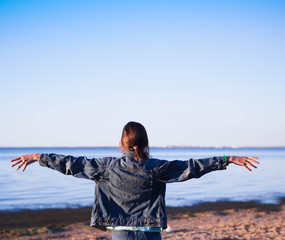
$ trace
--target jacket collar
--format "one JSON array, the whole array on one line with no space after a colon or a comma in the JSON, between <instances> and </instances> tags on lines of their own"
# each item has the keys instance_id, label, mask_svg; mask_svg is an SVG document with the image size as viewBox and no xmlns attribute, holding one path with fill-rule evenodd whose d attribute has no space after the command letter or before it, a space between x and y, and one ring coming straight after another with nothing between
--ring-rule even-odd
<instances>
[{"instance_id":1,"label":"jacket collar","mask_svg":"<svg viewBox=\"0 0 285 240\"><path fill-rule=\"evenodd\" d=\"M134 158L135 156L135 152L133 151L127 151L129 152L125 152L123 153L123 157L130 157Z\"/></svg>"}]
</instances>

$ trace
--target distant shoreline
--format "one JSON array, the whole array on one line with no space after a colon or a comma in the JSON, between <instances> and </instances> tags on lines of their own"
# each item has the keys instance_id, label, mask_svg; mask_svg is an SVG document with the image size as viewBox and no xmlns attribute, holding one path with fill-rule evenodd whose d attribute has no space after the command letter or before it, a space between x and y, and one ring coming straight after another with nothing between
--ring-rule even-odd
<instances>
[{"instance_id":1,"label":"distant shoreline","mask_svg":"<svg viewBox=\"0 0 285 240\"><path fill-rule=\"evenodd\" d=\"M174 148L183 149L285 149L285 146L192 146L174 145L170 145L168 146L152 146L149 148L160 149L158 148L165 149L170 149ZM72 149L86 149L111 148L120 148L117 146L0 146L0 149L46 149L53 148L57 149L61 148Z\"/></svg>"}]
</instances>

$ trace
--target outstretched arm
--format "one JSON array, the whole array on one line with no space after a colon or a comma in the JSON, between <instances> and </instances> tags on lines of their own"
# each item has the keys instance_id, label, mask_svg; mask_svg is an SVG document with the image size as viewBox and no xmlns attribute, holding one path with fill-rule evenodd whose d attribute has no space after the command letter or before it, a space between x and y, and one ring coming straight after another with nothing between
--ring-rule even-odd
<instances>
[{"instance_id":1,"label":"outstretched arm","mask_svg":"<svg viewBox=\"0 0 285 240\"><path fill-rule=\"evenodd\" d=\"M52 153L48 154L34 154L30 154L21 156L10 161L15 162L11 167L18 165L17 170L23 167L22 172L26 170L27 165L38 161L41 166L47 167L57 171L66 175L71 175L75 177L84 178L94 180L99 179L102 168L102 162L103 158L99 159L94 158L90 159L83 157L74 157L70 155L64 156L66 155L61 155Z\"/></svg>"},{"instance_id":2,"label":"outstretched arm","mask_svg":"<svg viewBox=\"0 0 285 240\"><path fill-rule=\"evenodd\" d=\"M243 157L231 156L227 159L229 159L229 163L234 163L234 164L242 166L246 168L247 170L252 171L249 167L250 166L254 168L258 168L253 164L261 164L256 160L260 159L257 157L249 156Z\"/></svg>"},{"instance_id":3,"label":"outstretched arm","mask_svg":"<svg viewBox=\"0 0 285 240\"><path fill-rule=\"evenodd\" d=\"M254 164L260 164L256 160L260 158L256 157L251 157L245 156L247 157L227 156L216 157L199 159L190 159L187 161L182 161L178 160L172 161L160 160L158 161L159 175L160 180L167 183L184 181L193 178L198 178L209 172L213 171L226 169L226 167L229 163L233 163L244 167L250 171L252 170L248 167L257 168Z\"/></svg>"},{"instance_id":4,"label":"outstretched arm","mask_svg":"<svg viewBox=\"0 0 285 240\"><path fill-rule=\"evenodd\" d=\"M12 160L10 161L12 162L16 162L11 166L13 167L17 165L18 165L17 169L15 170L19 170L22 166L23 167L22 171L23 173L28 165L37 161L39 161L40 157L41 154L37 153L35 153L33 154L23 155Z\"/></svg>"}]
</instances>

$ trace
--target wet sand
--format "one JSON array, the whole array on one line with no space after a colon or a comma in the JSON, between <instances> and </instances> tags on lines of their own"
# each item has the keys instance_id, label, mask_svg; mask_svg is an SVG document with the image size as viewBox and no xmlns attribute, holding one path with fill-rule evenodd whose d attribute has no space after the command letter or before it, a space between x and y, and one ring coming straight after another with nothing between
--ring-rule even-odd
<instances>
[{"instance_id":1,"label":"wet sand","mask_svg":"<svg viewBox=\"0 0 285 240\"><path fill-rule=\"evenodd\" d=\"M206 203L188 207L167 207L168 223L171 229L162 233L162 239L188 239L213 239L217 240L252 239L281 239L285 240L285 201L283 200L278 204L259 204L255 202L228 202ZM14 212L0 212L0 239L19 239L24 240L31 239L35 240L60 239L96 239L101 240L106 239L111 239L111 231L104 232L89 227L91 207L86 207L77 209L57 209L35 210L29 210Z\"/></svg>"}]
</instances>

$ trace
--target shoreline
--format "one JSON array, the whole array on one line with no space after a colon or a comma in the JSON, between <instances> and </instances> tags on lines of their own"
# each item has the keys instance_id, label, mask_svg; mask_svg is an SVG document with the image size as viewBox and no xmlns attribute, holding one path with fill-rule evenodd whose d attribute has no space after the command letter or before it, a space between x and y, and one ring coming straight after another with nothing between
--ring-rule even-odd
<instances>
[{"instance_id":1,"label":"shoreline","mask_svg":"<svg viewBox=\"0 0 285 240\"><path fill-rule=\"evenodd\" d=\"M273 239L285 239L285 228L284 224L285 218L285 197L277 204L263 204L256 201L240 202L223 201L221 202L206 202L191 206L177 207L167 207L168 222L173 231L171 232L163 231L162 238L177 239L168 237L171 235L181 235L179 239L183 237L186 239L197 235L203 228L202 234L206 234L204 237L196 239L207 239L207 234L212 231L210 226L215 226L215 231L225 232L227 228L229 234L233 232L232 228L244 223L244 221L251 222L251 224L247 223L243 230L246 231L238 238L234 237L224 238L221 234L220 238L208 238L211 239L254 239L256 238L241 238L245 234L249 234L249 226L256 227L257 222L263 222L259 224L265 224L264 230L264 234L268 233L268 230L272 224L272 219L276 219L280 222L275 224L274 229L276 229L275 234ZM84 239L79 237L80 234L91 235L85 239L111 239L111 231L104 232L89 227L90 218L92 206L88 207L72 208L30 210L8 211L0 211L0 239L48 239L52 238L63 239L68 239L71 235L73 239ZM261 234L263 230L259 228L256 234ZM255 239L268 239L264 236ZM220 229L216 226L219 222ZM236 228L241 232L240 228ZM241 220L243 218L248 220Z\"/></svg>"}]
</instances>

